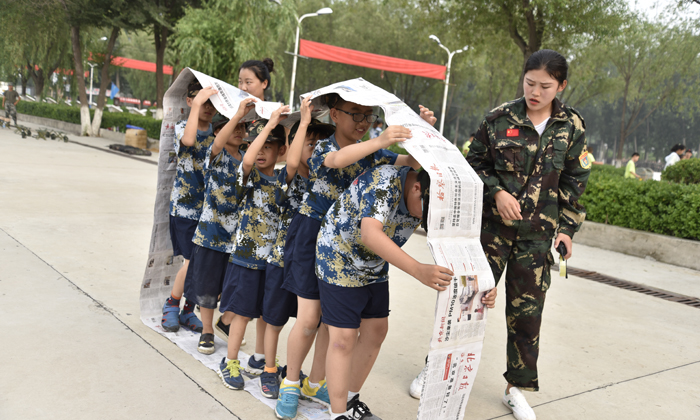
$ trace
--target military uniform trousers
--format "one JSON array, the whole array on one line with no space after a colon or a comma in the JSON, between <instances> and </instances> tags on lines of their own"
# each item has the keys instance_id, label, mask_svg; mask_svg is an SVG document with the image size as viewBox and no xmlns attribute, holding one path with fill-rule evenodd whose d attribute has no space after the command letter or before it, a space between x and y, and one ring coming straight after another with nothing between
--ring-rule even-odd
<instances>
[{"instance_id":1,"label":"military uniform trousers","mask_svg":"<svg viewBox=\"0 0 700 420\"><path fill-rule=\"evenodd\" d=\"M17 124L17 117L16 106L8 100L5 105L5 117L8 118L12 118L15 124L16 126Z\"/></svg>"},{"instance_id":2,"label":"military uniform trousers","mask_svg":"<svg viewBox=\"0 0 700 420\"><path fill-rule=\"evenodd\" d=\"M481 243L497 284L505 268L506 296L506 318L508 335L507 346L507 371L503 374L508 383L524 390L535 391L539 389L538 381L537 362L539 351L540 328L546 292L551 282L550 268L554 261L551 252L551 241L515 240L508 239L500 233L507 227L484 221L481 234Z\"/></svg>"}]
</instances>

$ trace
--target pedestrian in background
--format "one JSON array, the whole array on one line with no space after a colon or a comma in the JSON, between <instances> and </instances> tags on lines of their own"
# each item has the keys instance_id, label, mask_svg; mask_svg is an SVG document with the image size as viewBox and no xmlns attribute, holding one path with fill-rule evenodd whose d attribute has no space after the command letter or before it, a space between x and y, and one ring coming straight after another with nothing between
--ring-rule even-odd
<instances>
[{"instance_id":1,"label":"pedestrian in background","mask_svg":"<svg viewBox=\"0 0 700 420\"><path fill-rule=\"evenodd\" d=\"M637 175L636 172L636 168L635 164L639 159L640 155L636 152L634 152L631 157L627 164L625 169L624 178L636 178L640 180L642 180L641 176Z\"/></svg>"},{"instance_id":2,"label":"pedestrian in background","mask_svg":"<svg viewBox=\"0 0 700 420\"><path fill-rule=\"evenodd\" d=\"M20 95L14 89L13 84L10 83L8 86L8 90L4 92L3 101L3 106L5 110L5 118L12 118L14 123L15 127L17 126L17 116L16 107L17 103L21 100Z\"/></svg>"},{"instance_id":3,"label":"pedestrian in background","mask_svg":"<svg viewBox=\"0 0 700 420\"><path fill-rule=\"evenodd\" d=\"M369 131L369 134L370 138L375 138L379 136L382 133L383 129L383 123L382 119L378 118L374 123Z\"/></svg>"},{"instance_id":4,"label":"pedestrian in background","mask_svg":"<svg viewBox=\"0 0 700 420\"><path fill-rule=\"evenodd\" d=\"M692 158L693 154L692 150L690 149L686 149L685 152L681 158L681 160L686 160Z\"/></svg>"},{"instance_id":5,"label":"pedestrian in background","mask_svg":"<svg viewBox=\"0 0 700 420\"><path fill-rule=\"evenodd\" d=\"M664 170L669 167L681 160L680 156L684 154L685 150L685 146L681 144L675 144L671 149L671 153L665 157L665 163Z\"/></svg>"}]
</instances>

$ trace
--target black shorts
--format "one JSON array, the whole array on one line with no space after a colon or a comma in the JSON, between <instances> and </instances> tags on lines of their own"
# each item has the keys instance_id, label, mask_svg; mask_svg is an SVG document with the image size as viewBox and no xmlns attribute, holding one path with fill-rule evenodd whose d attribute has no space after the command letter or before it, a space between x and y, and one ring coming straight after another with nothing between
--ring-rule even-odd
<instances>
[{"instance_id":1,"label":"black shorts","mask_svg":"<svg viewBox=\"0 0 700 420\"><path fill-rule=\"evenodd\" d=\"M297 311L297 296L281 287L283 282L283 268L275 265L268 262L265 272L265 289L263 301L263 320L267 323L274 326L284 326L288 321L290 317L296 317Z\"/></svg>"},{"instance_id":2,"label":"black shorts","mask_svg":"<svg viewBox=\"0 0 700 420\"><path fill-rule=\"evenodd\" d=\"M171 239L173 250L173 256L177 256L182 255L186 260L190 260L194 245L192 241L198 224L198 220L187 219L170 215L170 221L169 225Z\"/></svg>"},{"instance_id":3,"label":"black shorts","mask_svg":"<svg viewBox=\"0 0 700 420\"><path fill-rule=\"evenodd\" d=\"M257 318L262 316L264 292L265 286L265 270L254 270L228 262L223 288L220 306L220 312L230 311L238 315L251 318Z\"/></svg>"},{"instance_id":4,"label":"black shorts","mask_svg":"<svg viewBox=\"0 0 700 420\"><path fill-rule=\"evenodd\" d=\"M204 308L213 309L217 307L218 298L221 294L226 271L230 254L200 246L195 244L191 256L184 287L184 294L188 301L192 302Z\"/></svg>"},{"instance_id":5,"label":"black shorts","mask_svg":"<svg viewBox=\"0 0 700 420\"><path fill-rule=\"evenodd\" d=\"M316 244L321 222L307 216L297 213L293 218L288 229L284 253L284 279L283 288L302 298L316 300L320 298L317 279L315 271L316 255Z\"/></svg>"},{"instance_id":6,"label":"black shorts","mask_svg":"<svg viewBox=\"0 0 700 420\"><path fill-rule=\"evenodd\" d=\"M362 319L385 318L389 316L389 288L388 281L376 283L361 287L344 287L327 283L319 280L320 297L323 323L339 328L358 329Z\"/></svg>"}]
</instances>

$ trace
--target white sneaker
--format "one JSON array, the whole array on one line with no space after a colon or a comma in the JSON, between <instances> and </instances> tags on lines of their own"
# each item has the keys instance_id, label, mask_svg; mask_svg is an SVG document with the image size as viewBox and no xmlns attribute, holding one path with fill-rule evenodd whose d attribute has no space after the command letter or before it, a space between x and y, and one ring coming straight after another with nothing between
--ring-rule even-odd
<instances>
[{"instance_id":1,"label":"white sneaker","mask_svg":"<svg viewBox=\"0 0 700 420\"><path fill-rule=\"evenodd\" d=\"M514 417L518 420L536 420L536 416L532 408L530 407L521 391L516 387L511 387L510 393L505 394L502 400L503 404L511 409Z\"/></svg>"},{"instance_id":2,"label":"white sneaker","mask_svg":"<svg viewBox=\"0 0 700 420\"><path fill-rule=\"evenodd\" d=\"M427 373L427 363L422 371L418 375L412 382L410 386L409 391L410 396L416 399L420 399L423 387Z\"/></svg>"}]
</instances>

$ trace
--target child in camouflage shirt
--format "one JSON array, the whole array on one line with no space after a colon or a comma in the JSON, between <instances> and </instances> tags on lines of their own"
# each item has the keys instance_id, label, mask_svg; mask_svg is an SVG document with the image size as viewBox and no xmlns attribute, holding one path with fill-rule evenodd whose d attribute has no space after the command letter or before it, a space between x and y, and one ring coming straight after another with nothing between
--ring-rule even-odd
<instances>
[{"instance_id":1,"label":"child in camouflage shirt","mask_svg":"<svg viewBox=\"0 0 700 420\"><path fill-rule=\"evenodd\" d=\"M243 156L239 149L245 133L245 125L239 121L252 109L254 98L242 100L238 110L230 121L223 120L215 124L214 131L218 133L208 150L205 160L205 169L207 177L207 185L202 212L193 239L194 245L185 285L185 295L188 301L200 306L203 328L198 347L198 351L205 354L211 354L215 351L214 344L213 317L222 288L225 273L230 255L233 250L232 236L235 232L238 220L238 202L235 197L236 175ZM227 320L230 324L233 313L228 313Z\"/></svg>"},{"instance_id":2,"label":"child in camouflage shirt","mask_svg":"<svg viewBox=\"0 0 700 420\"><path fill-rule=\"evenodd\" d=\"M269 121L263 120L255 121L249 129L249 136L246 140L254 140L250 145L238 169L236 185L236 197L239 202L239 222L234 241L234 247L225 277L220 307L220 311L231 311L236 315L231 322L227 357L223 358L218 372L226 387L233 389L241 389L245 386L238 355L248 321L252 318L258 318L262 316L266 263L276 239L277 227L279 223L279 208L275 200L279 184L286 181L286 170L279 171L274 168L278 157L286 152L286 139L284 128L277 125L281 118L281 113L289 110L289 106L283 106L274 112ZM245 369L248 373L261 374L265 365L263 349L256 349L256 354L251 356Z\"/></svg>"},{"instance_id":3,"label":"child in camouflage shirt","mask_svg":"<svg viewBox=\"0 0 700 420\"><path fill-rule=\"evenodd\" d=\"M427 286L441 291L449 284L453 274L449 269L434 265L422 264L400 249L428 213L430 179L426 171L417 173L409 167L383 165L372 168L361 174L333 205L325 216L321 225L316 250L316 274L319 280L320 301L323 314L323 322L328 326L330 338L327 356L327 374L331 408L331 419L376 418L359 398L359 392L373 365L388 329L389 302L388 271L390 263L413 276ZM360 357L352 358L356 350L364 354ZM363 343L358 345L358 331Z\"/></svg>"},{"instance_id":4,"label":"child in camouflage shirt","mask_svg":"<svg viewBox=\"0 0 700 420\"><path fill-rule=\"evenodd\" d=\"M204 164L209 147L213 141L211 121L216 112L212 104L208 99L215 92L211 87L203 88L196 79L188 85L186 104L191 107L188 120L178 122L175 127L174 148L178 158L176 174L171 194L170 211L170 232L174 256L182 255L185 262L178 272L170 295L163 306L162 328L169 332L176 332L183 325L197 332L202 332L202 324L194 313L194 305L188 301L180 312L180 300L183 294L186 275L193 248L192 240L202 211L205 189Z\"/></svg>"},{"instance_id":5,"label":"child in camouflage shirt","mask_svg":"<svg viewBox=\"0 0 700 420\"><path fill-rule=\"evenodd\" d=\"M336 129L333 125L321 123L317 120L311 118L312 106L310 97L303 100L301 106L301 119L291 129L288 136L290 146L287 156L285 185L279 185L277 202L280 209L280 219L276 241L271 254L267 260L263 309L263 318L267 325L264 341L266 365L260 379L262 394L268 398L278 399L280 380L276 361L279 334L291 316L296 316L297 308L297 296L282 288L284 277L283 262L284 246L288 238L288 228L292 218L296 214L309 183L309 172L308 161L318 140L330 137Z\"/></svg>"}]
</instances>

